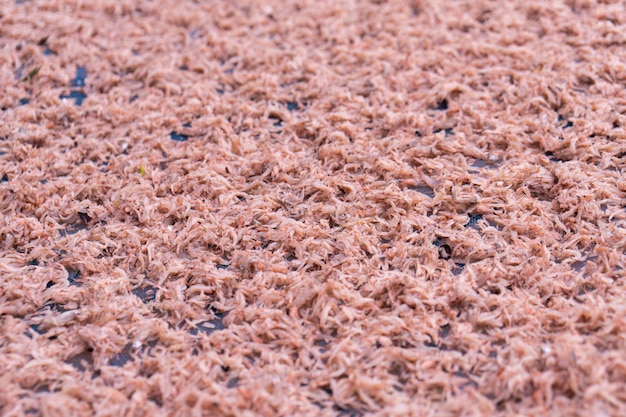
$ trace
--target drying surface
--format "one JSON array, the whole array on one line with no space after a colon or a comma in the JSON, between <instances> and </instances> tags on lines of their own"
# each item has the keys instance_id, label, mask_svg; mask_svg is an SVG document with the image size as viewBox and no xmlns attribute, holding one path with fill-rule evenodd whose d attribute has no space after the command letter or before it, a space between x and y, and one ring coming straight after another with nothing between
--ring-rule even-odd
<instances>
[{"instance_id":1,"label":"drying surface","mask_svg":"<svg viewBox=\"0 0 626 417\"><path fill-rule=\"evenodd\" d=\"M626 139L626 14L624 2L584 0L556 1L253 1L5 0L0 3L0 408L2 416L134 415L335 416L626 415L625 171Z\"/></svg>"}]
</instances>

